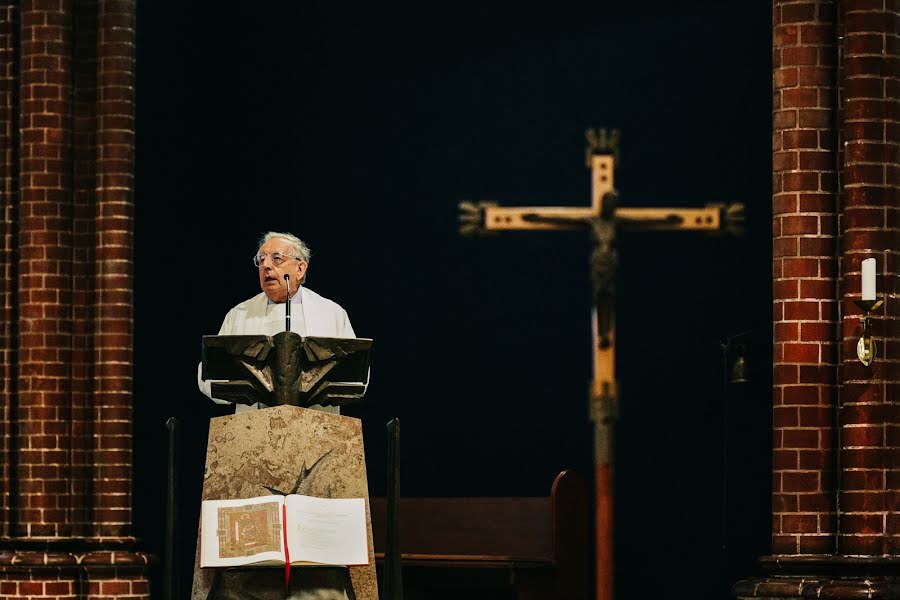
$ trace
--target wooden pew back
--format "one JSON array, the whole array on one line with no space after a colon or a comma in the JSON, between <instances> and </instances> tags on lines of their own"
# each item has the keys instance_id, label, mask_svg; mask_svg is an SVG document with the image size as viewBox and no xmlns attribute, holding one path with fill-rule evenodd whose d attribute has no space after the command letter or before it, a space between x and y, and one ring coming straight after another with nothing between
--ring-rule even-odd
<instances>
[{"instance_id":1,"label":"wooden pew back","mask_svg":"<svg viewBox=\"0 0 900 600\"><path fill-rule=\"evenodd\" d=\"M400 547L405 580L418 568L456 570L459 578L465 579L465 572L474 569L491 569L505 572L506 581L514 586L519 597L577 599L587 599L589 586L589 530L586 487L582 478L573 471L564 471L556 477L549 497L401 498L399 505ZM386 502L384 498L371 498L372 522L376 556L384 556Z\"/></svg>"}]
</instances>

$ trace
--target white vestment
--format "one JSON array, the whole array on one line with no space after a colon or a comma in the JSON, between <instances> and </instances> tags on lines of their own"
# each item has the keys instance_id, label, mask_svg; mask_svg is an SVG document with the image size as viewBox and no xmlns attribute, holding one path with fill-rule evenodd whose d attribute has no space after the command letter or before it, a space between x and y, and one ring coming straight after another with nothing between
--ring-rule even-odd
<instances>
[{"instance_id":1,"label":"white vestment","mask_svg":"<svg viewBox=\"0 0 900 600\"><path fill-rule=\"evenodd\" d=\"M305 287L301 287L299 302L295 295L291 307L291 330L304 337L323 337L352 338L356 337L346 312L341 306ZM270 304L264 292L235 306L226 315L218 335L275 335L285 330L285 303ZM199 364L197 377L199 389L216 403L227 404L231 402L211 397L211 380L205 381L201 380L201 368ZM236 404L236 413L259 408L259 404L251 405ZM339 413L339 407L322 407L316 405L311 407L330 412Z\"/></svg>"}]
</instances>

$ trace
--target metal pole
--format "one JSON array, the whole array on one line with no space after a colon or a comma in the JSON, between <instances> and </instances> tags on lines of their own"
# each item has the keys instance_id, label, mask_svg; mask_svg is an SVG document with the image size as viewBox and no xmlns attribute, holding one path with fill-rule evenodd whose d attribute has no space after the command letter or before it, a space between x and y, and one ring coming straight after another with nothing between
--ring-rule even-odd
<instances>
[{"instance_id":1,"label":"metal pole","mask_svg":"<svg viewBox=\"0 0 900 600\"><path fill-rule=\"evenodd\" d=\"M179 590L180 585L177 536L178 530L178 505L177 500L178 494L177 461L178 440L180 424L176 418L172 417L167 420L166 425L168 432L168 480L165 535L166 541L166 555L164 569L164 600L180 600Z\"/></svg>"},{"instance_id":2,"label":"metal pole","mask_svg":"<svg viewBox=\"0 0 900 600\"><path fill-rule=\"evenodd\" d=\"M399 501L400 495L399 480L400 422L396 417L387 424L387 428L389 436L388 453L387 508L387 523L383 593L385 600L403 600L402 572L399 530Z\"/></svg>"}]
</instances>

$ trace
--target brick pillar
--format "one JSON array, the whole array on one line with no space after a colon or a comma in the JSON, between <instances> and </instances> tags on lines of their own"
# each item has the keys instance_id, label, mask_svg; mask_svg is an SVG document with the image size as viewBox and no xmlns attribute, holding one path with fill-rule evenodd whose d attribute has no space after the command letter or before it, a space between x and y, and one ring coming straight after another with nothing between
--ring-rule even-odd
<instances>
[{"instance_id":1,"label":"brick pillar","mask_svg":"<svg viewBox=\"0 0 900 600\"><path fill-rule=\"evenodd\" d=\"M104 488L95 490L96 498L108 500L95 522L103 524L99 535L130 535L131 515L132 415L133 247L134 99L134 6L109 2L99 19L99 53L103 57L98 79L97 128L98 133L97 148L96 203L94 208L95 240L100 255L93 265L95 320L94 350L98 369L95 375L96 410L94 421L103 424L103 435L96 438L100 442L95 449L95 479L104 481Z\"/></svg>"},{"instance_id":2,"label":"brick pillar","mask_svg":"<svg viewBox=\"0 0 900 600\"><path fill-rule=\"evenodd\" d=\"M774 1L775 72L774 165L775 419L773 555L760 560L768 576L737 582L733 592L739 598L900 598L900 491L900 193L900 5L894 0ZM856 344L861 332L858 310L852 301L860 297L860 261L871 256L879 260L878 292L886 304L875 314L874 331L879 353L871 368L857 362ZM831 119L801 125L802 114L814 105L830 111ZM803 70L817 65L829 69L828 77L804 82ZM802 477L792 490L785 485L791 472ZM818 409L805 424L803 412L814 406ZM804 198L816 198L820 205L804 204ZM787 308L795 302L794 320ZM784 105L792 97L800 106ZM797 268L786 267L796 259Z\"/></svg>"},{"instance_id":3,"label":"brick pillar","mask_svg":"<svg viewBox=\"0 0 900 600\"><path fill-rule=\"evenodd\" d=\"M835 194L837 164L834 135L837 84L834 0L774 1L773 200L774 355L773 551L777 554L827 553L835 548L836 509L834 491L837 344L837 212Z\"/></svg>"},{"instance_id":4,"label":"brick pillar","mask_svg":"<svg viewBox=\"0 0 900 600\"><path fill-rule=\"evenodd\" d=\"M841 223L843 246L843 282L841 447L840 548L841 555L900 555L900 470L900 313L900 259L900 117L900 7L897 3L847 0L843 1L844 44L843 83L844 205ZM857 361L856 344L861 332L858 309L852 301L861 297L860 262L869 257L877 258L879 297L886 301L873 322L878 348L878 358L869 369Z\"/></svg>"},{"instance_id":5,"label":"brick pillar","mask_svg":"<svg viewBox=\"0 0 900 600\"><path fill-rule=\"evenodd\" d=\"M16 432L12 415L16 386L16 323L18 319L16 251L17 245L18 159L14 149L17 145L17 110L18 86L16 69L18 14L12 5L0 3L0 141L0 225L0 536L7 536L14 503L10 488L13 474L11 467L14 456L11 452L11 441Z\"/></svg>"},{"instance_id":6,"label":"brick pillar","mask_svg":"<svg viewBox=\"0 0 900 600\"><path fill-rule=\"evenodd\" d=\"M39 10L23 5L21 16L22 24L20 84L20 176L18 289L19 325L17 418L19 427L16 464L20 509L11 534L24 537L68 537L83 533L73 519L72 487L70 476L73 435L69 385L72 354L72 279L71 76L71 15L64 10ZM43 64L52 63L52 70Z\"/></svg>"},{"instance_id":7,"label":"brick pillar","mask_svg":"<svg viewBox=\"0 0 900 600\"><path fill-rule=\"evenodd\" d=\"M136 550L131 533L132 279L134 87L134 0L31 0L7 3L0 13L0 50L10 68L0 79L0 126L12 130L0 164L4 207L0 253L4 270L2 344L4 464L0 485L3 495L0 547L0 599L36 596L51 598L149 598L148 556Z\"/></svg>"}]
</instances>

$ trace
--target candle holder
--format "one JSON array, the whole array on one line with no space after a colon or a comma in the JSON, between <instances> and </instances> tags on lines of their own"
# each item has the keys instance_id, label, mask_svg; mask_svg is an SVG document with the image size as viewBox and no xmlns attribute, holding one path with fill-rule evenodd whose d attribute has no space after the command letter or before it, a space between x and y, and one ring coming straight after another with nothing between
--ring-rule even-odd
<instances>
[{"instance_id":1,"label":"candle holder","mask_svg":"<svg viewBox=\"0 0 900 600\"><path fill-rule=\"evenodd\" d=\"M863 332L857 344L857 355L860 361L863 365L869 367L874 360L876 355L876 347L871 335L871 312L877 309L883 304L883 300L854 300L854 303L865 313L860 318L863 328Z\"/></svg>"}]
</instances>

